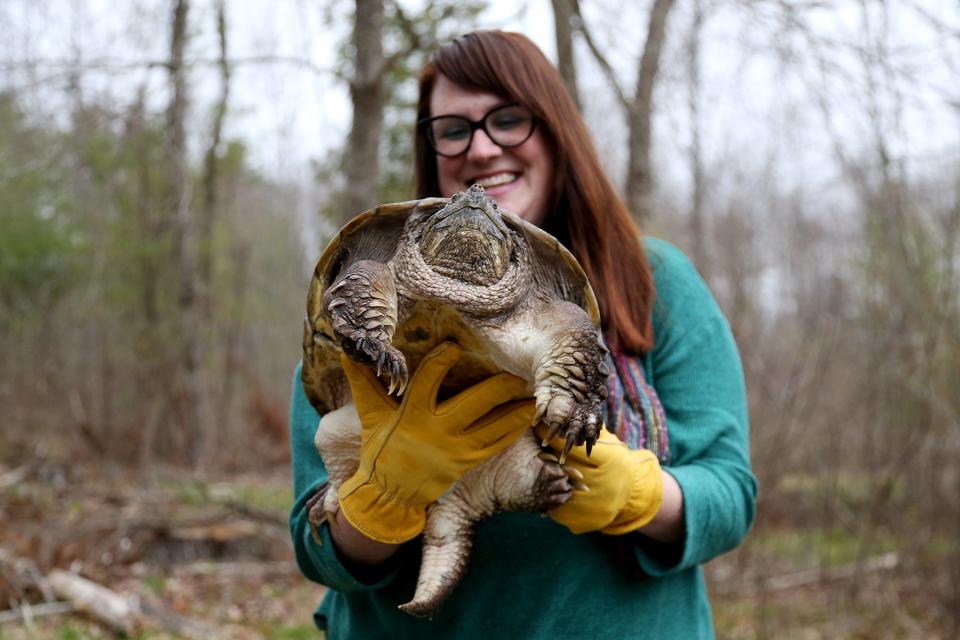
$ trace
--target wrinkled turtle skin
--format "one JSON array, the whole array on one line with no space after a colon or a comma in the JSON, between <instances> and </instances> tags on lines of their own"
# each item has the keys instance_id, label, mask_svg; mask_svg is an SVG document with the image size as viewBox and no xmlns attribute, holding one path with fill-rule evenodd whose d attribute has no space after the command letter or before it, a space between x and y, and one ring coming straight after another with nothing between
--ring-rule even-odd
<instances>
[{"instance_id":1,"label":"wrinkled turtle skin","mask_svg":"<svg viewBox=\"0 0 960 640\"><path fill-rule=\"evenodd\" d=\"M597 302L584 272L572 255L552 236L499 207L476 185L448 200L437 198L383 205L358 216L344 226L319 259L309 289L304 333L302 378L307 397L322 416L315 440L331 477L310 503L310 520L316 526L337 509L336 489L358 469L360 425L339 360L340 353L375 369L389 391L399 396L424 355L443 341L457 342L463 355L444 380L439 395L448 396L503 370L527 380L537 408L534 424L544 422L551 433L566 437L567 447L586 442L591 448L601 427L601 408L606 395L607 370ZM505 451L470 471L430 508L424 535L424 557L414 600L400 608L415 615L430 616L463 576L476 523L499 509L546 511L564 503L572 493L569 480L556 459L542 454L531 430Z\"/></svg>"}]
</instances>

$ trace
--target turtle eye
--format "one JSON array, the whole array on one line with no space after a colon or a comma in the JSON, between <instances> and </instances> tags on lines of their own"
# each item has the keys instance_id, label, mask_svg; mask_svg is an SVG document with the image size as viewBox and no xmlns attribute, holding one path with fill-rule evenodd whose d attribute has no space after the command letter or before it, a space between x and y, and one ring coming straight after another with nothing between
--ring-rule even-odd
<instances>
[{"instance_id":1,"label":"turtle eye","mask_svg":"<svg viewBox=\"0 0 960 640\"><path fill-rule=\"evenodd\" d=\"M451 197L449 202L452 204L452 203L456 202L460 199L463 194L463 192L457 192Z\"/></svg>"}]
</instances>

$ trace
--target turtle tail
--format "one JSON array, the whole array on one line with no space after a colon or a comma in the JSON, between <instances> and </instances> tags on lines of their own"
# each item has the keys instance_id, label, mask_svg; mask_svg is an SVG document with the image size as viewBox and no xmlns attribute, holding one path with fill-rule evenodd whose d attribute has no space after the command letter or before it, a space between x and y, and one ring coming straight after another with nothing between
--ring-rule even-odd
<instances>
[{"instance_id":1,"label":"turtle tail","mask_svg":"<svg viewBox=\"0 0 960 640\"><path fill-rule=\"evenodd\" d=\"M496 505L491 502L465 499L460 495L465 487L464 483L458 483L455 490L444 496L429 508L423 538L422 558L418 580L414 596L410 602L400 605L399 609L420 618L431 618L464 576L473 542L476 524L496 510Z\"/></svg>"}]
</instances>

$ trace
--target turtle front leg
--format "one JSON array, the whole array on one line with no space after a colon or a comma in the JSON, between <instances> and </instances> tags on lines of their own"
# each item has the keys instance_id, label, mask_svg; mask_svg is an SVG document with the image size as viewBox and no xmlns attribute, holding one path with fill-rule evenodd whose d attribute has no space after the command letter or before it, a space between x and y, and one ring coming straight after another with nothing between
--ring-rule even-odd
<instances>
[{"instance_id":1,"label":"turtle front leg","mask_svg":"<svg viewBox=\"0 0 960 640\"><path fill-rule=\"evenodd\" d=\"M596 441L602 426L602 405L607 396L608 368L604 362L608 351L599 332L585 312L579 306L563 301L556 301L540 311L540 318L549 318L549 324L540 324L543 339L539 343L542 350L535 360L535 395L537 408L535 424L542 420L549 430L544 443L559 435L566 439L566 444L560 458L562 463L573 446L586 443L588 455Z\"/></svg>"},{"instance_id":2,"label":"turtle front leg","mask_svg":"<svg viewBox=\"0 0 960 640\"><path fill-rule=\"evenodd\" d=\"M391 344L397 323L398 310L396 285L392 272L385 264L369 260L361 260L348 267L338 281L324 293L323 307L329 313L335 335L344 351L352 360L376 366L378 376L385 374L389 379L389 392L402 394L408 380L408 371L404 355Z\"/></svg>"}]
</instances>

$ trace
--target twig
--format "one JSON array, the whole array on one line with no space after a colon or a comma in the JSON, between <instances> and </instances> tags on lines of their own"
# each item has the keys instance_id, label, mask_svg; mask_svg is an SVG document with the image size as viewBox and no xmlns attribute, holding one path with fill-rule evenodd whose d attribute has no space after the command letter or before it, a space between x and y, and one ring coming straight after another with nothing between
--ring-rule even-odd
<instances>
[{"instance_id":1,"label":"twig","mask_svg":"<svg viewBox=\"0 0 960 640\"><path fill-rule=\"evenodd\" d=\"M12 623L20 621L26 622L32 618L54 615L60 615L74 612L76 609L72 603L65 601L59 601L55 602L32 605L24 603L20 608L0 611L0 624Z\"/></svg>"},{"instance_id":2,"label":"twig","mask_svg":"<svg viewBox=\"0 0 960 640\"><path fill-rule=\"evenodd\" d=\"M176 567L173 571L173 575L177 577L212 576L239 578L261 578L279 576L294 575L298 573L298 569L294 561L272 561L258 562L254 561L242 562L211 562L198 562Z\"/></svg>"},{"instance_id":3,"label":"twig","mask_svg":"<svg viewBox=\"0 0 960 640\"><path fill-rule=\"evenodd\" d=\"M814 569L768 578L765 582L765 588L769 591L781 591L825 582L852 578L866 573L891 570L897 567L899 563L899 555L893 551L866 560L827 569Z\"/></svg>"},{"instance_id":4,"label":"twig","mask_svg":"<svg viewBox=\"0 0 960 640\"><path fill-rule=\"evenodd\" d=\"M234 512L245 516L253 520L281 528L286 530L288 526L287 520L285 516L266 510L253 507L233 499L214 502Z\"/></svg>"},{"instance_id":5,"label":"twig","mask_svg":"<svg viewBox=\"0 0 960 640\"><path fill-rule=\"evenodd\" d=\"M580 11L579 3L575 2L572 8L575 16L577 29L581 34L591 53L603 72L615 93L618 101L625 110L629 111L633 103L633 99L629 98L617 77L614 70L593 39L591 33L586 24Z\"/></svg>"},{"instance_id":6,"label":"twig","mask_svg":"<svg viewBox=\"0 0 960 640\"><path fill-rule=\"evenodd\" d=\"M26 464L14 469L0 474L0 490L6 489L8 487L13 486L23 481L30 473L34 465L32 464Z\"/></svg>"}]
</instances>

